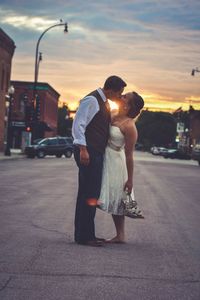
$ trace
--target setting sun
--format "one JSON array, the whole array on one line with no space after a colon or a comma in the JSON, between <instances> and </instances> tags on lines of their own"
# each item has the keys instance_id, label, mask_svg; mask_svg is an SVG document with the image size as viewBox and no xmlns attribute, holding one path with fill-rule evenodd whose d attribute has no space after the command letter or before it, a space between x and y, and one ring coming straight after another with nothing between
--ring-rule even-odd
<instances>
[{"instance_id":1,"label":"setting sun","mask_svg":"<svg viewBox=\"0 0 200 300\"><path fill-rule=\"evenodd\" d=\"M111 111L116 110L118 110L118 105L114 102L110 100L108 100L109 102L110 107Z\"/></svg>"}]
</instances>

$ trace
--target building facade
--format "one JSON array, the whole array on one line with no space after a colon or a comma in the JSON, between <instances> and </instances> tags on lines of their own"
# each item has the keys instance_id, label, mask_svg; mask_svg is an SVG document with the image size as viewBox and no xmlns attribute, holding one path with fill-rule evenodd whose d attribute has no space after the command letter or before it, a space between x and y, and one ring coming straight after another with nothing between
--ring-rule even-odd
<instances>
[{"instance_id":1,"label":"building facade","mask_svg":"<svg viewBox=\"0 0 200 300\"><path fill-rule=\"evenodd\" d=\"M193 145L194 146L198 143L200 143L200 110L195 110L191 113L190 120L190 127L191 137Z\"/></svg>"},{"instance_id":2,"label":"building facade","mask_svg":"<svg viewBox=\"0 0 200 300\"><path fill-rule=\"evenodd\" d=\"M37 96L39 100L40 105L39 106L40 110L37 113L37 127L33 126L34 122L35 107L33 102L34 88L34 82L18 81L11 81L11 84L14 86L15 90L13 97L13 104L11 120L12 122L12 148L21 148L22 138L23 132L29 130L33 135L33 127L35 128L35 137L39 138L55 136L57 135L57 126L58 104L60 94L55 90L47 83L38 82L36 88Z\"/></svg>"},{"instance_id":3,"label":"building facade","mask_svg":"<svg viewBox=\"0 0 200 300\"><path fill-rule=\"evenodd\" d=\"M180 110L174 114L175 117L177 121L177 126L178 144L178 148L184 152L191 154L193 147L198 143L199 145L200 141L200 112L199 110L195 110L191 105L188 111L184 111Z\"/></svg>"},{"instance_id":4,"label":"building facade","mask_svg":"<svg viewBox=\"0 0 200 300\"><path fill-rule=\"evenodd\" d=\"M6 107L5 103L6 103L5 99L8 92L8 88L10 84L11 67L13 54L15 49L15 44L13 40L0 28L0 152L4 151L4 142L6 134L6 129L7 125L6 118Z\"/></svg>"}]
</instances>

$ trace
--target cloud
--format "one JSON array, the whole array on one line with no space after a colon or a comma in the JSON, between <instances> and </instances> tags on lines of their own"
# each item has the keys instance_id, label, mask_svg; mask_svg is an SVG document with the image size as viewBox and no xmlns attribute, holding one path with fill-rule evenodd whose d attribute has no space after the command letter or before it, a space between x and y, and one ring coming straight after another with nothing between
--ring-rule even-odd
<instances>
[{"instance_id":1,"label":"cloud","mask_svg":"<svg viewBox=\"0 0 200 300\"><path fill-rule=\"evenodd\" d=\"M200 2L195 0L187 1L170 0L166 1L135 0L85 1L59 0L55 1L21 1L8 0L1 1L0 8L1 27L14 39L17 46L13 60L13 79L21 79L28 78L32 81L34 70L34 62L35 46L40 35L47 27L59 22L60 17L67 21L69 26L69 33L65 36L60 28L56 28L50 31L45 35L40 44L40 50L43 54L43 60L40 65L39 79L49 83L62 94L61 98L69 101L76 102L89 91L103 84L105 78L111 74L118 74L127 80L129 90L133 89L147 96L147 103L152 106L168 107L182 103L188 105L190 97L195 97L194 103L200 107L199 74L194 78L190 75L193 68L199 66L199 56L200 22L199 18Z\"/></svg>"},{"instance_id":2,"label":"cloud","mask_svg":"<svg viewBox=\"0 0 200 300\"><path fill-rule=\"evenodd\" d=\"M53 20L46 20L40 17L33 17L16 15L15 16L11 16L5 17L2 18L2 23L4 24L8 24L15 27L21 27L25 29L27 28L31 30L35 30L40 31L44 30L55 23L57 21Z\"/></svg>"},{"instance_id":3,"label":"cloud","mask_svg":"<svg viewBox=\"0 0 200 300\"><path fill-rule=\"evenodd\" d=\"M23 12L17 12L16 10L8 9L3 9L1 6L0 12L1 24L5 25L9 25L9 26L25 30L36 31L43 31L50 26L59 22L54 18L55 19L51 19L46 16L32 16L29 14L23 14Z\"/></svg>"}]
</instances>

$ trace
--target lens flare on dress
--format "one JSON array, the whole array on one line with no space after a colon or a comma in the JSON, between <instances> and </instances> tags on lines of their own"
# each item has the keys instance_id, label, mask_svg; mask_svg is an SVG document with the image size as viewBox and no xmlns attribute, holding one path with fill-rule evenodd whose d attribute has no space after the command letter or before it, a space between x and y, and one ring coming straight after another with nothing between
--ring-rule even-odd
<instances>
[{"instance_id":1,"label":"lens flare on dress","mask_svg":"<svg viewBox=\"0 0 200 300\"><path fill-rule=\"evenodd\" d=\"M86 200L87 205L90 206L97 206L101 203L100 202L98 199L94 198L90 198Z\"/></svg>"}]
</instances>

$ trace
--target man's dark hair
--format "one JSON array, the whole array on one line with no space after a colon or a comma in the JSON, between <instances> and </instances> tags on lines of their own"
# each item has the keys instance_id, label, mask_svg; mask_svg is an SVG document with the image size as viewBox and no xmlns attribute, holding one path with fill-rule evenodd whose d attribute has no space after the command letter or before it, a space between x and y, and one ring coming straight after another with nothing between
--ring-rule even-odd
<instances>
[{"instance_id":1,"label":"man's dark hair","mask_svg":"<svg viewBox=\"0 0 200 300\"><path fill-rule=\"evenodd\" d=\"M127 84L119 77L114 75L115 76L111 76L107 78L104 84L104 89L106 90L110 89L114 91L115 92L117 92L121 90L122 88L126 87Z\"/></svg>"}]
</instances>

